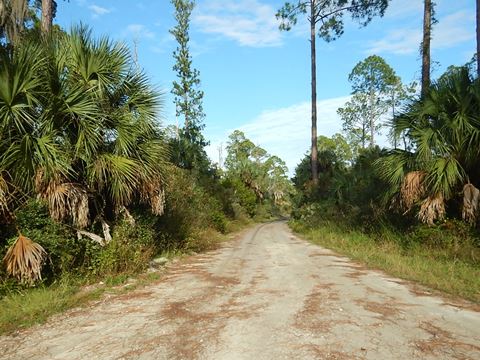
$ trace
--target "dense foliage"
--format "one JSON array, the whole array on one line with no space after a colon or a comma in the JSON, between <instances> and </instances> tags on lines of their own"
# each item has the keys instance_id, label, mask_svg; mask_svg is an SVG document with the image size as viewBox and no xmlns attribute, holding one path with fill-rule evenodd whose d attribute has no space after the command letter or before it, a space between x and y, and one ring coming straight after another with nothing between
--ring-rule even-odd
<instances>
[{"instance_id":1,"label":"dense foliage","mask_svg":"<svg viewBox=\"0 0 480 360\"><path fill-rule=\"evenodd\" d=\"M319 186L311 187L307 156L298 166L293 180L298 191L296 198L296 210L293 215L303 228L321 227L331 223L345 231L358 231L366 233L381 242L387 239L393 239L402 247L411 247L413 243L442 250L446 257L453 257L478 265L480 250L479 222L480 150L480 95L479 81L468 66L451 68L431 85L425 97L408 100L390 123L389 133L403 138L404 149L381 149L375 146L360 150L349 163L345 161L345 148L351 145L340 135L335 135L335 139L319 138L318 147L323 150L318 153L320 173Z\"/></svg>"},{"instance_id":2,"label":"dense foliage","mask_svg":"<svg viewBox=\"0 0 480 360\"><path fill-rule=\"evenodd\" d=\"M159 123L163 106L162 96L149 82L148 78L134 62L128 48L107 38L95 39L88 28L79 25L67 33L60 31L43 38L36 29L30 29L14 44L0 46L0 251L6 266L0 270L2 288L10 288L12 283L9 275L24 283L31 284L41 280L48 283L73 273L86 278L126 272L135 272L145 268L153 255L164 252L199 251L214 246L216 234L229 231L233 221L247 222L250 217L266 217L286 210L289 192L286 166L278 157L269 156L263 149L260 156L252 160L253 153L229 149L228 159L232 164L245 164L245 169L235 165L223 171L211 163L204 150L205 142L198 126L192 133L190 125L182 129L180 138L170 135ZM242 141L249 142L243 135Z\"/></svg>"}]
</instances>

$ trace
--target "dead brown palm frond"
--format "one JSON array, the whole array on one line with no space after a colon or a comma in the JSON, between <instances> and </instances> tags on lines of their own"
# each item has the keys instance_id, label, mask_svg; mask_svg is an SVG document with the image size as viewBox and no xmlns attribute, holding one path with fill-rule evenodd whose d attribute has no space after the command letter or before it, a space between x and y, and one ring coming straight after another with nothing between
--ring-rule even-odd
<instances>
[{"instance_id":1,"label":"dead brown palm frond","mask_svg":"<svg viewBox=\"0 0 480 360\"><path fill-rule=\"evenodd\" d=\"M9 192L8 185L4 178L0 175L0 214L5 214L9 212L8 201L8 194Z\"/></svg>"},{"instance_id":2,"label":"dead brown palm frond","mask_svg":"<svg viewBox=\"0 0 480 360\"><path fill-rule=\"evenodd\" d=\"M165 208L165 193L164 189L159 189L155 195L151 197L150 201L152 212L156 215L160 216L164 214Z\"/></svg>"},{"instance_id":3,"label":"dead brown palm frond","mask_svg":"<svg viewBox=\"0 0 480 360\"><path fill-rule=\"evenodd\" d=\"M74 225L79 228L82 229L87 227L89 223L89 212L88 195L86 190L79 186L75 184L70 183L68 184L64 184L67 188L67 197L72 218Z\"/></svg>"},{"instance_id":4,"label":"dead brown palm frond","mask_svg":"<svg viewBox=\"0 0 480 360\"><path fill-rule=\"evenodd\" d=\"M8 250L3 260L9 275L16 278L23 283L32 284L36 281L41 279L41 269L46 256L46 252L41 245L20 234L19 236L13 245Z\"/></svg>"},{"instance_id":5,"label":"dead brown palm frond","mask_svg":"<svg viewBox=\"0 0 480 360\"><path fill-rule=\"evenodd\" d=\"M285 193L281 190L276 189L276 190L273 191L274 204L277 205L279 205L284 197Z\"/></svg>"},{"instance_id":6,"label":"dead brown palm frond","mask_svg":"<svg viewBox=\"0 0 480 360\"><path fill-rule=\"evenodd\" d=\"M400 203L403 209L407 212L423 197L425 192L425 188L423 183L426 173L422 171L413 171L406 174L402 183L400 191Z\"/></svg>"},{"instance_id":7,"label":"dead brown palm frond","mask_svg":"<svg viewBox=\"0 0 480 360\"><path fill-rule=\"evenodd\" d=\"M437 194L427 198L422 202L420 210L418 214L418 218L424 223L431 225L433 225L436 220L442 220L445 216L446 211L445 208L445 202L444 198L442 194Z\"/></svg>"},{"instance_id":8,"label":"dead brown palm frond","mask_svg":"<svg viewBox=\"0 0 480 360\"><path fill-rule=\"evenodd\" d=\"M463 191L464 196L463 199L463 205L462 216L465 221L471 224L475 223L478 215L478 211L480 198L480 191L475 186L469 183L464 186Z\"/></svg>"},{"instance_id":9,"label":"dead brown palm frond","mask_svg":"<svg viewBox=\"0 0 480 360\"><path fill-rule=\"evenodd\" d=\"M164 214L165 208L165 193L162 180L158 177L159 178L149 179L148 181L142 180L139 188L140 192L140 198L142 202L146 204L150 204L151 208L153 214L160 216Z\"/></svg>"},{"instance_id":10,"label":"dead brown palm frond","mask_svg":"<svg viewBox=\"0 0 480 360\"><path fill-rule=\"evenodd\" d=\"M134 218L129 211L124 205L120 210L120 214L122 214L124 218L125 221L129 224L133 226L137 223L136 222Z\"/></svg>"},{"instance_id":11,"label":"dead brown palm frond","mask_svg":"<svg viewBox=\"0 0 480 360\"><path fill-rule=\"evenodd\" d=\"M62 221L70 216L75 227L82 229L88 226L89 222L89 217L88 194L86 190L78 184L65 182L58 178L46 182L43 177L43 173L41 170L37 172L35 181L37 193L39 197L47 202L50 215L55 221Z\"/></svg>"}]
</instances>

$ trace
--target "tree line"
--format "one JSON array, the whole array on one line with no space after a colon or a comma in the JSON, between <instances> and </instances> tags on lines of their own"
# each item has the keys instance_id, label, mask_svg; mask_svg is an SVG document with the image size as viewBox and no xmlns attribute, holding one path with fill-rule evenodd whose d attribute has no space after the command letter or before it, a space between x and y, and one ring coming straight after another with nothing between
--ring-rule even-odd
<instances>
[{"instance_id":1,"label":"tree line","mask_svg":"<svg viewBox=\"0 0 480 360\"><path fill-rule=\"evenodd\" d=\"M338 111L343 123L343 135L337 134L331 139L317 137L316 118L316 67L315 40L317 35L328 42L342 36L344 16L348 15L365 27L375 16L383 16L390 1L354 1L311 0L307 1L286 2L276 15L281 21L279 30L290 30L303 15L311 27L312 103L312 142L309 153L297 167L294 180L299 193L300 202L322 198L336 199L337 205L346 201L359 206L371 214L371 206L390 210L396 209L404 215L415 214L419 221L432 225L449 217L460 218L475 226L478 222L479 192L480 180L478 172L479 149L478 92L478 52L469 63L459 67L452 66L441 76L432 82L430 44L434 25L441 26L435 18L436 4L430 0L425 0L423 10L423 39L420 47L422 61L419 93L416 82L406 85L384 59L377 55L369 56L354 67L348 77L352 87L352 98ZM378 149L376 139L382 129L387 130L392 149ZM479 37L479 25L477 21L477 40ZM372 205L361 204L360 199Z\"/></svg>"},{"instance_id":2,"label":"tree line","mask_svg":"<svg viewBox=\"0 0 480 360\"><path fill-rule=\"evenodd\" d=\"M190 40L189 30L190 18L195 2L191 0L175 0L171 2L176 24L170 31L178 45L172 55L175 61L173 69L177 76L171 88L177 115L185 124L174 131L162 127L160 120L164 107L164 98L135 60L128 46L105 37L95 38L91 29L83 25L75 25L68 31L53 24L58 4L54 1L0 0L0 250L5 266L0 271L0 296L12 277L23 284L32 284L42 279L48 283L74 272L88 276L144 268L153 254L166 251L201 250L212 244L212 232L227 232L230 224L256 217L264 218L287 211L290 187L284 162L248 140L243 133L236 131L230 136L225 170L211 162L205 151L207 142L203 135L206 115L203 110L200 72L194 68L189 48Z\"/></svg>"}]
</instances>

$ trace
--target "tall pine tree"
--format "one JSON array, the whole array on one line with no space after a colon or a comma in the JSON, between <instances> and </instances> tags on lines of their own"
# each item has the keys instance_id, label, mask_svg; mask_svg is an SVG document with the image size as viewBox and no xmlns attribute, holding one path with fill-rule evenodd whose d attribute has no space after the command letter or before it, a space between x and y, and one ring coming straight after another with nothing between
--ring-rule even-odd
<instances>
[{"instance_id":1,"label":"tall pine tree","mask_svg":"<svg viewBox=\"0 0 480 360\"><path fill-rule=\"evenodd\" d=\"M175 18L178 24L169 31L175 38L178 44L177 49L172 53L175 60L173 68L177 75L177 80L173 82L172 94L174 95L174 102L176 106L176 117L184 119L184 128L179 131L179 137L174 144L173 148L174 152L172 160L178 165L182 167L192 169L201 162L209 161L203 148L208 144L201 131L206 127L203 122L205 115L203 111L203 99L204 93L200 89L200 72L196 69L192 67L192 58L189 48L190 35L189 37L190 17L195 5L195 0L171 0L175 8Z\"/></svg>"},{"instance_id":2,"label":"tall pine tree","mask_svg":"<svg viewBox=\"0 0 480 360\"><path fill-rule=\"evenodd\" d=\"M343 34L344 30L344 15L349 14L351 18L362 26L366 26L371 21L374 16L383 16L390 0L296 0L292 2L287 1L278 11L276 15L277 19L282 20L279 26L280 30L288 31L297 24L299 17L306 17L310 28L311 84L311 120L312 124L311 129L311 174L313 183L318 185L317 132L317 91L316 50L316 37L318 32L318 36L328 42L335 40Z\"/></svg>"}]
</instances>

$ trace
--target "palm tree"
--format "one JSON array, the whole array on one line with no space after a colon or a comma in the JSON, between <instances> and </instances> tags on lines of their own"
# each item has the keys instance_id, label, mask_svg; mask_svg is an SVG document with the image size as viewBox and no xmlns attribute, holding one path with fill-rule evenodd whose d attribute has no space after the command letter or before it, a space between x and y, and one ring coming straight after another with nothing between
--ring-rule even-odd
<instances>
[{"instance_id":1,"label":"palm tree","mask_svg":"<svg viewBox=\"0 0 480 360\"><path fill-rule=\"evenodd\" d=\"M380 176L392 186L388 198L396 197L398 205L407 211L420 204L418 216L423 222L433 224L435 220L445 217L447 201L455 198L457 194L464 191L464 219L470 221L475 218L478 205L478 197L475 190L480 184L480 82L472 76L466 67L461 68L452 68L431 86L425 97L412 103L406 112L394 120L394 131L398 134L404 132L412 144L413 151L392 150L390 154L376 162Z\"/></svg>"},{"instance_id":2,"label":"palm tree","mask_svg":"<svg viewBox=\"0 0 480 360\"><path fill-rule=\"evenodd\" d=\"M163 187L167 153L156 118L162 104L160 97L151 87L146 76L134 65L127 48L106 38L95 41L86 27L76 27L69 34L54 36L39 46L39 41L27 40L16 45L12 53L3 52L0 57L0 208L10 213L22 200L35 194L47 202L52 217L59 221L68 221L83 234L92 235L82 230L95 220L101 222L105 237L90 237L104 244L110 239L106 220L113 220L117 214L133 203L148 203L153 213L159 215L163 214L164 198Z\"/></svg>"}]
</instances>

